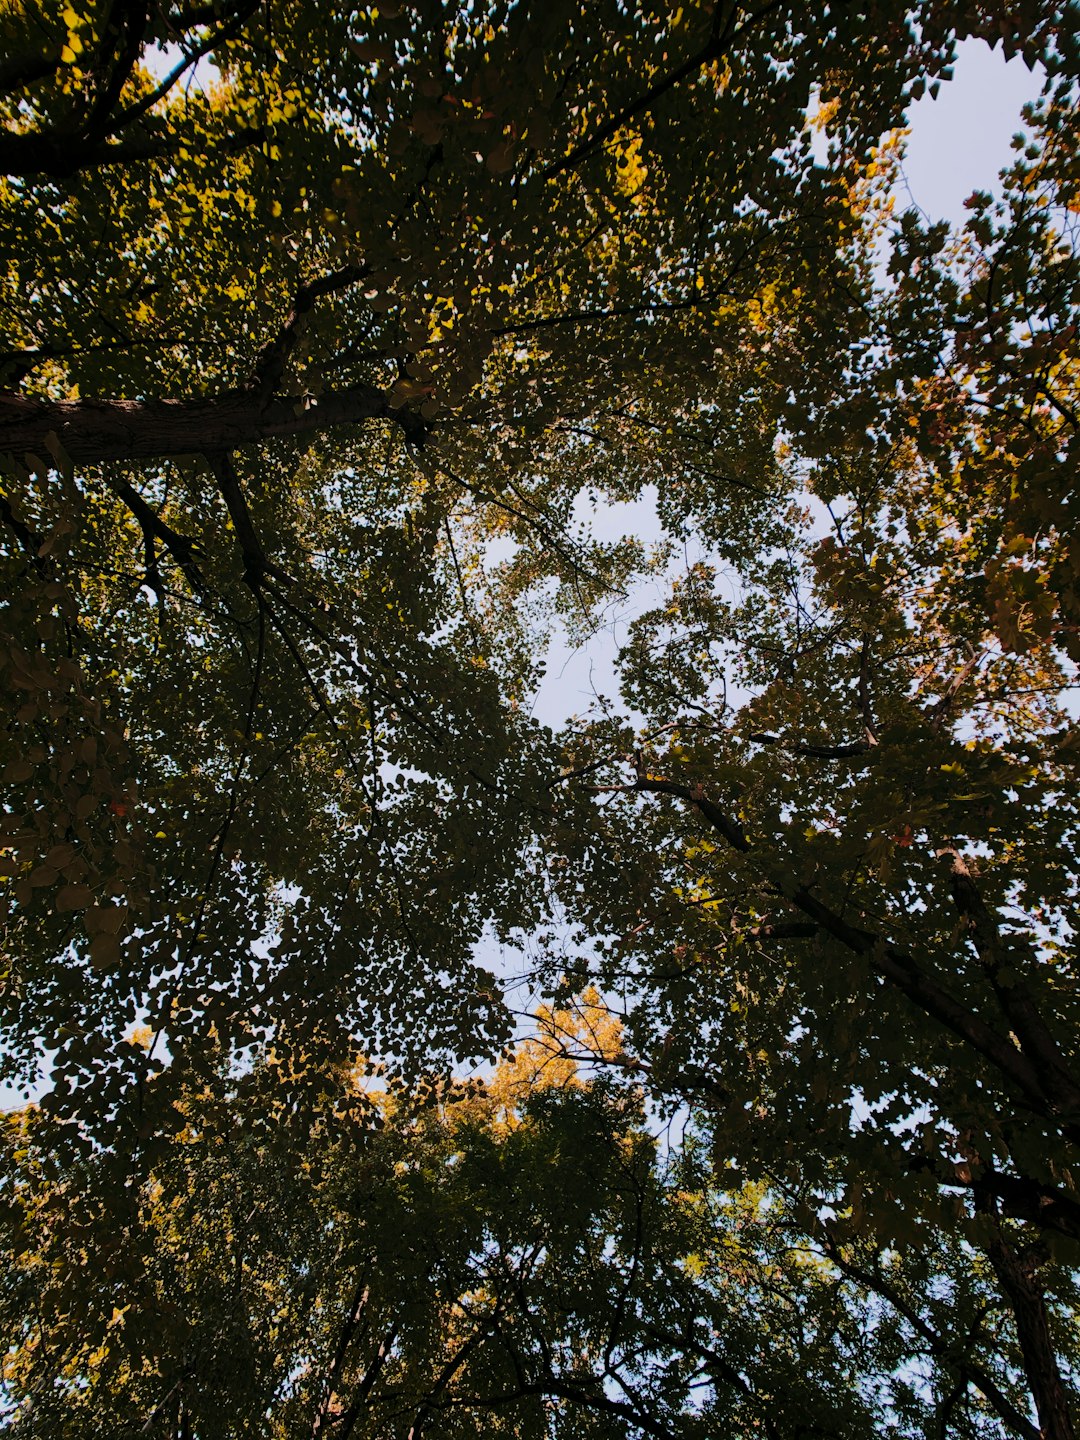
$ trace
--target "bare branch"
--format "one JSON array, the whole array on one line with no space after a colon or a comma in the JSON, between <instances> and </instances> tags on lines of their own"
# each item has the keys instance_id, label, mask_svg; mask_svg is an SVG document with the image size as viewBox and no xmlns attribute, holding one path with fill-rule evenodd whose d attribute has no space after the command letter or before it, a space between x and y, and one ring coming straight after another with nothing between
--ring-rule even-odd
<instances>
[{"instance_id":1,"label":"bare branch","mask_svg":"<svg viewBox=\"0 0 1080 1440\"><path fill-rule=\"evenodd\" d=\"M872 749L877 742L870 739L824 745L810 744L788 741L782 737L764 733L754 733L747 737L750 742L761 745L781 747L795 755L811 758L830 759L852 758L865 754Z\"/></svg>"},{"instance_id":2,"label":"bare branch","mask_svg":"<svg viewBox=\"0 0 1080 1440\"><path fill-rule=\"evenodd\" d=\"M264 347L259 356L248 388L264 403L270 399L279 386L292 352L306 324L306 318L319 298L351 288L369 273L369 267L364 264L342 267L298 288L289 314L278 336Z\"/></svg>"}]
</instances>

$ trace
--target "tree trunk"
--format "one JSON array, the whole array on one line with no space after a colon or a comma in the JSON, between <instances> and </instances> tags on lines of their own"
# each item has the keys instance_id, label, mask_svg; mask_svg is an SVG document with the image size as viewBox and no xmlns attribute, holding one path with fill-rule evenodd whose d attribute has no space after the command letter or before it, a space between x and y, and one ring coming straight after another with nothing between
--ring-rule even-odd
<instances>
[{"instance_id":1,"label":"tree trunk","mask_svg":"<svg viewBox=\"0 0 1080 1440\"><path fill-rule=\"evenodd\" d=\"M1050 1333L1048 1315L1044 1294L1037 1278L1037 1262L1032 1255L1022 1256L1008 1243L998 1227L998 1234L987 1244L987 1253L1013 1310L1023 1357L1025 1371L1038 1414L1041 1433L1045 1440L1076 1440L1069 1397L1062 1379Z\"/></svg>"},{"instance_id":2,"label":"tree trunk","mask_svg":"<svg viewBox=\"0 0 1080 1440\"><path fill-rule=\"evenodd\" d=\"M20 461L28 453L46 462L60 447L74 462L84 464L153 459L231 450L265 440L313 434L339 425L356 424L375 418L392 419L400 425L410 443L421 443L427 427L416 414L389 406L381 390L362 384L302 401L275 397L262 404L251 392L235 391L211 398L149 400L98 399L58 402L8 395L0 397L0 454L10 454Z\"/></svg>"}]
</instances>

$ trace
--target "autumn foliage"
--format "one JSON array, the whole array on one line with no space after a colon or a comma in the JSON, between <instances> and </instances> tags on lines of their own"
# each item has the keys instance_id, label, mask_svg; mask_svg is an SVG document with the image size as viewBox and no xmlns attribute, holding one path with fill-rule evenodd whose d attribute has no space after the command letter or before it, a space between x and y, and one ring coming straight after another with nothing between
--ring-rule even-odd
<instances>
[{"instance_id":1,"label":"autumn foliage","mask_svg":"<svg viewBox=\"0 0 1080 1440\"><path fill-rule=\"evenodd\" d=\"M4 695L0 1074L17 1100L3 1118L0 1412L12 1436L437 1440L460 1436L1072 1439L1077 1421L1080 1109L1076 951L1080 553L1076 540L1080 15L1072 3L664 4L647 0L388 0L361 8L269 1L8 0L0 9L0 675ZM904 122L913 101L948 79L961 42L1000 45L1042 83L995 192L971 195L962 229L933 224L899 201ZM616 679L557 728L533 715L552 641L609 646ZM649 523L618 536L622 502Z\"/></svg>"}]
</instances>

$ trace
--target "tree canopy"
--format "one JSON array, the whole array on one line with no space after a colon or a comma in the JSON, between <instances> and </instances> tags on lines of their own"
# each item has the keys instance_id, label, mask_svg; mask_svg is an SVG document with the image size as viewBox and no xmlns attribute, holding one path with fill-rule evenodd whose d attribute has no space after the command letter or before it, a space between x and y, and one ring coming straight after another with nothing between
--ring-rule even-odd
<instances>
[{"instance_id":1,"label":"tree canopy","mask_svg":"<svg viewBox=\"0 0 1080 1440\"><path fill-rule=\"evenodd\" d=\"M27 1099L3 1121L0 1413L14 1436L526 1437L1073 1437L1077 1426L1080 1086L1077 902L1080 598L1076 484L1080 15L1073 4L871 3L411 0L347 9L299 0L196 4L12 0L0 10L0 674L5 692L0 1076ZM964 40L1003 46L1042 78L996 192L975 192L957 232L898 203L904 123L912 102L947 79ZM618 686L556 732L532 716L553 626L584 642L620 597L652 589L616 660ZM654 525L611 541L590 517L625 500L655 506Z\"/></svg>"}]
</instances>

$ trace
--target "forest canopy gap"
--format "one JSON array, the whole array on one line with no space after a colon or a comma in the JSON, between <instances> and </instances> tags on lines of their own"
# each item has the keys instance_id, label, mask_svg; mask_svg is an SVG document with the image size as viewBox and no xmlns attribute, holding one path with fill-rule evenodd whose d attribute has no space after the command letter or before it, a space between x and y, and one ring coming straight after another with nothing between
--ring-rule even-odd
<instances>
[{"instance_id":1,"label":"forest canopy gap","mask_svg":"<svg viewBox=\"0 0 1080 1440\"><path fill-rule=\"evenodd\" d=\"M9 0L0 7L0 773L0 1079L28 1096L0 1124L0 1415L11 1436L444 1440L487 1433L544 1440L1074 1437L1077 1428L1080 1103L1076 937L1080 560L1076 531L1080 9L1062 3L664 4L638 0L392 0L352 9L300 0ZM900 201L905 119L971 40L1019 58L1042 83L996 186L968 197L962 226L933 223ZM618 688L555 730L532 717L551 633L584 641L629 587L656 595L627 625L614 662ZM654 531L615 539L590 514L656 498Z\"/></svg>"}]
</instances>

